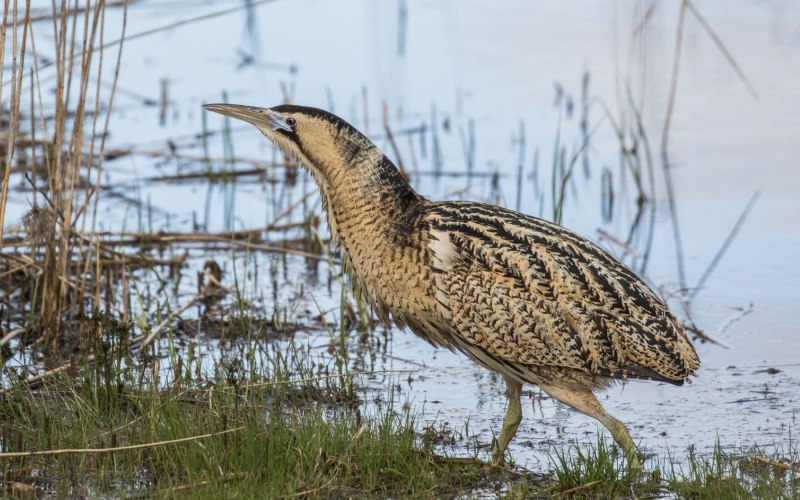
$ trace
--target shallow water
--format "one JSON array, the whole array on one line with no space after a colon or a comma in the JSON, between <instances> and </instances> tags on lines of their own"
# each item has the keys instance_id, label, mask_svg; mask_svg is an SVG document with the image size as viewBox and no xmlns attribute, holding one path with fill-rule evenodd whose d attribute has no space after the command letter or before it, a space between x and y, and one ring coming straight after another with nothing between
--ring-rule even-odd
<instances>
[{"instance_id":1,"label":"shallow water","mask_svg":"<svg viewBox=\"0 0 800 500\"><path fill-rule=\"evenodd\" d=\"M435 163L432 136L399 139L401 156L409 169L415 156L419 171L466 172L462 141L473 122L475 142L474 171L499 174L499 189L493 189L489 177L413 176L415 188L433 198L491 199L515 209L522 123L525 139L520 207L526 213L552 218L549 178L556 136L570 152L579 147L580 91L584 74L590 74L590 124L601 123L589 144L589 177L577 174L563 213L565 225L597 241L599 228L624 238L634 210L632 193L619 184L613 222L601 219L600 171L606 166L619 173L619 145L602 114L601 101L615 114L625 103L628 84L641 112L654 155L658 186L664 186L657 148L666 108L678 11L673 4L660 1L639 37L634 35L638 2L533 3L521 1L496 3L435 0L394 2L304 0L268 2L253 9L255 30L247 31L244 11L187 25L125 44L119 87L157 100L162 79L168 80L169 108L161 126L157 107L145 108L126 93L117 94L109 147L163 148L168 139L189 138L201 130L201 103L220 101L224 89L230 102L268 106L283 102L282 84L293 102L331 109L372 135L381 135L381 105L385 100L395 132L436 120L442 165ZM626 423L648 451L682 450L691 443L706 451L718 440L724 447L787 442L800 409L800 261L795 257L800 243L800 116L800 6L790 0L713 2L693 2L722 39L758 94L753 97L695 18L688 15L669 145L688 285L692 288L706 269L754 192L761 194L736 238L691 306L692 320L730 348L697 343L703 365L693 382L681 388L652 383L630 383L610 389L601 398L608 410ZM484 444L499 427L505 406L504 383L460 356L437 350L405 331L393 331L385 369L414 369L413 382L402 387L426 423L444 423L461 432L466 423ZM197 184L140 184L133 196L152 206L155 229L187 230L209 210L207 230L258 228L314 186L306 176L293 188L244 182L222 187ZM534 396L523 407L524 420L510 449L521 466L546 467L551 444L593 441L599 428L594 421L546 398ZM680 287L672 228L662 187L656 202L653 248L646 274L650 282L672 292ZM145 1L131 5L128 34L235 5L227 2L182 5ZM134 156L107 163L106 170L114 184L201 168ZM235 157L271 160L274 153L254 128L233 124ZM137 214L116 200L104 203L103 229L131 229L141 225ZM323 279L303 286L323 307L338 304L339 290L328 291ZM296 293L302 266L295 262L280 296ZM575 102L572 117L554 102L558 86ZM26 196L12 197L10 220L14 222L28 205ZM534 195L533 164L537 149L543 198ZM251 54L257 63L237 69L239 53ZM447 452L469 455L469 438ZM212 139L211 156L222 156L221 141ZM108 26L118 26L120 11L109 11ZM219 129L222 119L210 115L208 128ZM621 248L599 241L618 254ZM385 138L376 142L389 152ZM186 152L199 155L197 144Z\"/></svg>"}]
</instances>

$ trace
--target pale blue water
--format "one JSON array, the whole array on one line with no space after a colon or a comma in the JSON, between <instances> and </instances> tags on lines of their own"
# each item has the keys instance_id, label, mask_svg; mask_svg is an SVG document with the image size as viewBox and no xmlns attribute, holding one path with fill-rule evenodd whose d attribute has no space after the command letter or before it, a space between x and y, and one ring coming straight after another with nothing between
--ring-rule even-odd
<instances>
[{"instance_id":1,"label":"pale blue water","mask_svg":"<svg viewBox=\"0 0 800 500\"><path fill-rule=\"evenodd\" d=\"M495 2L428 0L406 2L405 40L401 43L400 1L275 1L254 8L256 37L245 32L246 15L240 11L125 43L119 88L158 100L161 79L169 79L169 107L164 125L159 125L158 108L147 108L121 91L116 98L109 146L161 150L169 139L188 141L201 130L201 103L220 101L224 90L230 102L267 106L284 102L283 85L293 102L329 108L373 135L382 133L381 106L386 101L394 131L430 123L435 112L443 171L465 171L463 142L472 121L475 135L474 171L500 173L499 202L515 208L520 124L524 124L525 144L521 210L538 216L552 217L549 177L557 131L569 155L582 144L578 128L582 76L590 74L590 127L600 123L591 140L588 180L579 164L565 210L564 225L598 241L598 227L624 238L634 208L630 194L618 198L615 221L605 224L601 216L600 174L607 165L619 180L619 145L607 120L602 121L603 103L617 120L629 85L650 139L659 187L663 185L658 152L672 65L677 6L660 1L641 36L634 35L638 2ZM800 164L800 5L789 0L716 2L694 1L729 49L759 96L753 97L697 21L688 16L669 148L689 286L696 284L755 191L761 194L741 231L690 309L695 322L731 348L697 344L704 364L694 382L682 388L636 382L607 391L605 403L651 451L680 450L693 443L706 450L717 440L725 446L786 442L800 408L800 271ZM503 383L458 356L436 351L407 332L395 330L386 369L418 369L405 393L427 421L445 422L459 430L465 424L485 442L500 425L505 403ZM551 443L594 440L596 422L548 400L524 406L524 420L511 449L521 465L545 467ZM273 198L281 192L266 184L240 183L235 190L211 189L209 230L223 230L226 203L233 203L233 229L264 226L274 217ZM202 221L208 188L202 184L142 185L136 196L168 214L171 229L189 230L193 217ZM128 34L240 4L233 2L143 2L130 6ZM668 292L679 288L669 213L660 188L648 279ZM496 199L488 178L441 177L416 176L414 186L433 198ZM149 157L131 156L106 164L106 172L115 184L179 171L174 162L158 168ZM255 160L272 160L272 150L254 128L233 124L235 156ZM420 172L434 169L433 140L428 131L424 150L419 137L397 139L407 169L415 161ZM137 228L137 216L112 199L103 205L103 228ZM339 290L305 284L305 290L323 305L338 303ZM574 100L576 114L569 119L554 103L557 84ZM8 223L13 226L29 201L24 195L13 195ZM536 149L544 200L536 199L530 174ZM237 50L255 56L257 63L237 70ZM109 11L107 40L119 24L120 11ZM291 193L294 200L314 186L306 179ZM221 141L211 138L212 156L222 157ZM280 292L288 296L300 286L290 280ZM208 116L209 128L220 129L221 118ZM166 217L155 215L155 228L167 227ZM777 374L756 373L767 366L781 369ZM196 155L203 153L196 147L178 151ZM300 262L289 267L300 279ZM105 61L112 61L117 49L108 50ZM187 163L182 170L199 170L197 164ZM392 156L384 138L375 139Z\"/></svg>"}]
</instances>

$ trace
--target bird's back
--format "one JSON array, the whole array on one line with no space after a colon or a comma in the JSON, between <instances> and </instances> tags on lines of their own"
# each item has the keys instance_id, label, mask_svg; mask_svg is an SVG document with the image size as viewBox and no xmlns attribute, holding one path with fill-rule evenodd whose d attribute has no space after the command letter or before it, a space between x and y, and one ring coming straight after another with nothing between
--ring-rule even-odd
<instances>
[{"instance_id":1,"label":"bird's back","mask_svg":"<svg viewBox=\"0 0 800 500\"><path fill-rule=\"evenodd\" d=\"M589 385L602 385L609 378L633 378L658 380L679 384L699 366L699 360L680 323L650 288L628 268L595 244L555 224L495 206L466 202L428 203L422 223L428 236L427 250L434 270L432 293L450 329L451 345L501 373L534 383L551 373L562 380L568 371Z\"/></svg>"}]
</instances>

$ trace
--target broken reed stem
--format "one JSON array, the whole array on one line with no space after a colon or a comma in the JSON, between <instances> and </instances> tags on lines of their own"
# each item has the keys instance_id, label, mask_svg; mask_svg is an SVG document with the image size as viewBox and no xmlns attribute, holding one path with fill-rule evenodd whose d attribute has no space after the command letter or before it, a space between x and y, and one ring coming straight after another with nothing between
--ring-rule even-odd
<instances>
[{"instance_id":1,"label":"broken reed stem","mask_svg":"<svg viewBox=\"0 0 800 500\"><path fill-rule=\"evenodd\" d=\"M757 461L762 463L768 465L785 470L795 473L800 473L800 467L797 467L772 460L766 457L758 456L754 455L750 455L750 458Z\"/></svg>"},{"instance_id":2,"label":"broken reed stem","mask_svg":"<svg viewBox=\"0 0 800 500\"><path fill-rule=\"evenodd\" d=\"M152 496L157 497L171 497L173 493L179 492L211 484L211 480L203 480L184 484L152 492ZM226 482L236 478L244 477L246 474L242 472L234 474L225 474L220 479L224 482Z\"/></svg>"},{"instance_id":3,"label":"broken reed stem","mask_svg":"<svg viewBox=\"0 0 800 500\"><path fill-rule=\"evenodd\" d=\"M244 426L239 427L218 432L176 439L133 445L104 448L73 448L23 452L6 452L0 453L0 458L30 457L37 456L49 456L67 454L98 454L141 449L204 439L218 436L243 430Z\"/></svg>"},{"instance_id":4,"label":"broken reed stem","mask_svg":"<svg viewBox=\"0 0 800 500\"><path fill-rule=\"evenodd\" d=\"M23 326L22 328L18 328L11 331L4 336L0 340L0 347L4 346L16 337L21 334L27 331Z\"/></svg>"},{"instance_id":5,"label":"broken reed stem","mask_svg":"<svg viewBox=\"0 0 800 500\"><path fill-rule=\"evenodd\" d=\"M179 309L168 314L168 316L148 335L144 337L141 343L138 347L139 350L143 349L152 342L159 333L171 322L173 318L177 317L199 301L205 298L206 293L201 293L194 296L189 302ZM131 344L135 344L138 342L132 341Z\"/></svg>"},{"instance_id":6,"label":"broken reed stem","mask_svg":"<svg viewBox=\"0 0 800 500\"><path fill-rule=\"evenodd\" d=\"M601 483L602 483L602 480L596 480L591 482L561 491L553 494L554 497L569 495L592 487Z\"/></svg>"},{"instance_id":7,"label":"broken reed stem","mask_svg":"<svg viewBox=\"0 0 800 500\"><path fill-rule=\"evenodd\" d=\"M714 344L718 346L726 349L730 349L730 346L719 340L713 337L693 324L688 324L683 322L684 329L692 333L699 338Z\"/></svg>"}]
</instances>

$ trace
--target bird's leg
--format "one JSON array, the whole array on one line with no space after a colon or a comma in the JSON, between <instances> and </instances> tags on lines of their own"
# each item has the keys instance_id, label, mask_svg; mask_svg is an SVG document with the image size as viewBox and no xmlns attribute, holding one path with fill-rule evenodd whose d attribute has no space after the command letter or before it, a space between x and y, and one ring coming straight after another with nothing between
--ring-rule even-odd
<instances>
[{"instance_id":1,"label":"bird's leg","mask_svg":"<svg viewBox=\"0 0 800 500\"><path fill-rule=\"evenodd\" d=\"M503 421L503 425L499 437L494 441L492 465L499 465L503 463L504 459L504 455L509 443L516 433L522 417L520 397L522 384L509 378L505 378L507 389L508 402L507 411Z\"/></svg>"},{"instance_id":2,"label":"bird's leg","mask_svg":"<svg viewBox=\"0 0 800 500\"><path fill-rule=\"evenodd\" d=\"M552 397L591 417L595 418L608 429L616 442L621 448L631 468L641 470L641 463L638 451L634 442L624 424L609 414L591 391L587 390L566 389L561 387L540 384L541 388Z\"/></svg>"}]
</instances>

